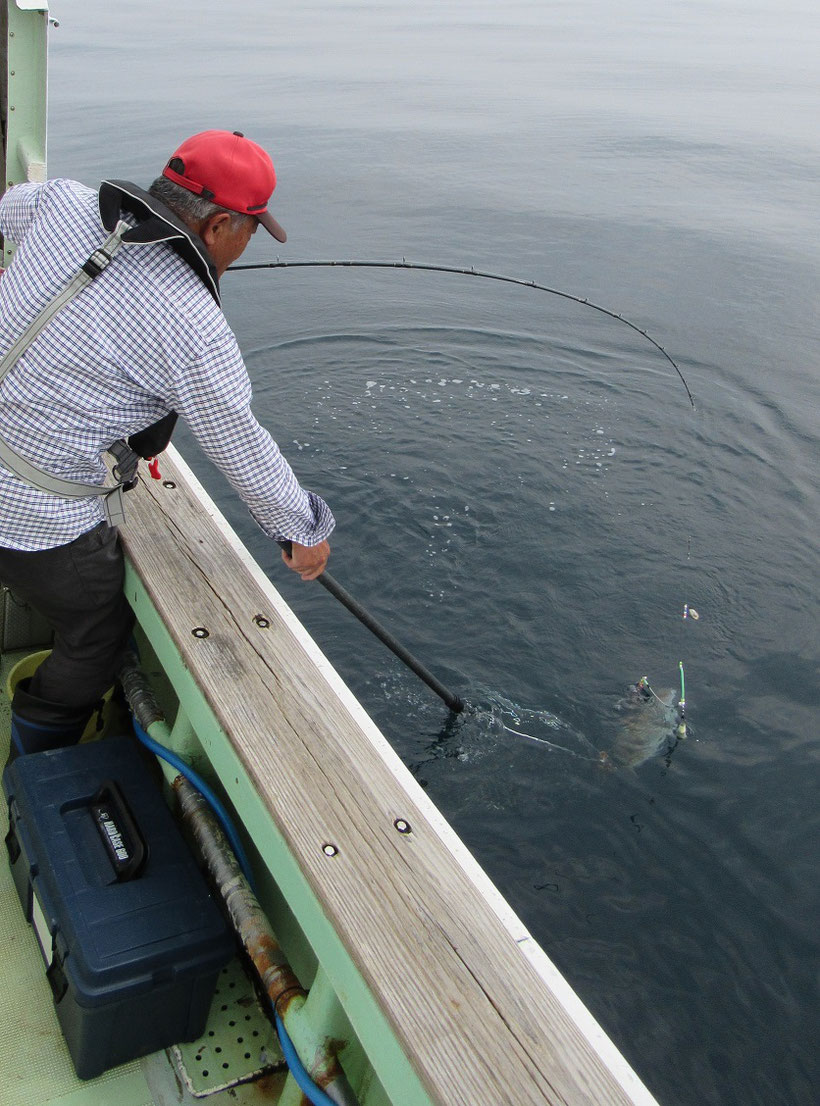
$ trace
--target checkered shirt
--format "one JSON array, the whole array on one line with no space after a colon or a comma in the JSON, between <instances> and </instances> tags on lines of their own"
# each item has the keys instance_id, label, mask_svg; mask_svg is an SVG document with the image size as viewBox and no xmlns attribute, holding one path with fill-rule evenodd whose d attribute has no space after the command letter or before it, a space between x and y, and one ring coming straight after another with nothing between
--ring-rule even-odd
<instances>
[{"instance_id":1,"label":"checkered shirt","mask_svg":"<svg viewBox=\"0 0 820 1106\"><path fill-rule=\"evenodd\" d=\"M251 386L237 342L220 308L195 272L165 243L123 246L106 270L54 317L0 384L0 433L12 447L41 469L67 479L100 484L110 482L101 456L114 441L130 436L176 409L211 461L221 469L266 535L313 546L327 537L336 523L322 498L301 488L278 446L251 414ZM106 237L99 216L96 192L76 182L62 179L13 187L0 199L0 233L19 246L13 261L0 280L0 354L7 350ZM30 487L0 464L0 546L31 551L66 544L104 519L99 497L67 500Z\"/></svg>"}]
</instances>

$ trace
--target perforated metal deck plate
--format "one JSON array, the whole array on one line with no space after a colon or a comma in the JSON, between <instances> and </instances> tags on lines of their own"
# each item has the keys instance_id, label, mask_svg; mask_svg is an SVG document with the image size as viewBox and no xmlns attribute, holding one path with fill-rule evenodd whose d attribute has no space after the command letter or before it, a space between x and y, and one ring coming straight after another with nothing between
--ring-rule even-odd
<instances>
[{"instance_id":1,"label":"perforated metal deck plate","mask_svg":"<svg viewBox=\"0 0 820 1106\"><path fill-rule=\"evenodd\" d=\"M170 1055L186 1087L194 1097L201 1097L285 1069L285 1063L274 1027L262 1011L255 990L239 960L235 958L220 974L206 1029L198 1041L173 1046Z\"/></svg>"}]
</instances>

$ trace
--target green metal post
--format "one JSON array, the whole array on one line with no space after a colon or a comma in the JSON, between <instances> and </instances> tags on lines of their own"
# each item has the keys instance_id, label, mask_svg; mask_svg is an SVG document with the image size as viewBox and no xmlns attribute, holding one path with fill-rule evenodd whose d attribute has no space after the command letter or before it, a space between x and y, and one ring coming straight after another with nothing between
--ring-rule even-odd
<instances>
[{"instance_id":1,"label":"green metal post","mask_svg":"<svg viewBox=\"0 0 820 1106\"><path fill-rule=\"evenodd\" d=\"M166 744L193 768L198 771L202 771L205 766L201 747L194 727L180 704Z\"/></svg>"},{"instance_id":2,"label":"green metal post","mask_svg":"<svg viewBox=\"0 0 820 1106\"><path fill-rule=\"evenodd\" d=\"M46 0L6 0L6 81L3 113L5 163L3 189L27 181L44 181L46 173L47 67L48 6ZM4 264L10 260L14 249L9 245L4 245L3 254Z\"/></svg>"},{"instance_id":3,"label":"green metal post","mask_svg":"<svg viewBox=\"0 0 820 1106\"><path fill-rule=\"evenodd\" d=\"M337 995L320 964L305 1001L291 1003L283 1020L287 1031L299 1056L307 1059L315 1053L320 1044L335 1042L340 1045L350 1039L352 1032ZM286 1083L278 1106L301 1106L304 1100L294 1078L291 1074ZM331 1047L331 1052L337 1052L335 1048Z\"/></svg>"}]
</instances>

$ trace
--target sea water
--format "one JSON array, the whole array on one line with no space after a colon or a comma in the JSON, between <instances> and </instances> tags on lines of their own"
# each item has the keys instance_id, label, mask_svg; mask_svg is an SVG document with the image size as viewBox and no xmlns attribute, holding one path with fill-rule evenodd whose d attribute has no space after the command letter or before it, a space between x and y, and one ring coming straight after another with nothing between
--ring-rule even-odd
<instances>
[{"instance_id":1,"label":"sea water","mask_svg":"<svg viewBox=\"0 0 820 1106\"><path fill-rule=\"evenodd\" d=\"M177 441L213 495L421 783L440 806L547 951L665 1106L808 1106L817 1100L818 610L817 325L820 140L817 124L820 10L807 0L676 0L365 3L323 0L297 5L85 1L58 11L51 42L50 173L95 182L108 175L148 184L183 136L211 126L242 130L271 149L280 179L272 208L290 234L285 247L258 233L244 259L404 259L524 278L594 300L646 329L677 361L696 402L655 347L622 323L544 292L465 276L397 269L280 269L225 277L224 303L254 380L256 410L307 485L324 495L337 515L331 571L470 706L458 719L320 588L295 580L182 427ZM632 766L617 760L618 702L644 674L654 688L675 688L684 662L688 738L662 742Z\"/></svg>"}]
</instances>

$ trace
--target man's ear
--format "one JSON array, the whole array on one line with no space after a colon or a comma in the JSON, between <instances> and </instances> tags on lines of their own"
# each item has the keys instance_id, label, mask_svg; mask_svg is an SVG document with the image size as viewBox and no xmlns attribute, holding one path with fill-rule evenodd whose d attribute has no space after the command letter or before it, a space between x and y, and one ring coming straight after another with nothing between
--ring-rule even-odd
<instances>
[{"instance_id":1,"label":"man's ear","mask_svg":"<svg viewBox=\"0 0 820 1106\"><path fill-rule=\"evenodd\" d=\"M200 237L208 248L216 241L220 240L226 231L230 229L231 215L227 212L220 212L211 216L203 222L199 232Z\"/></svg>"}]
</instances>

